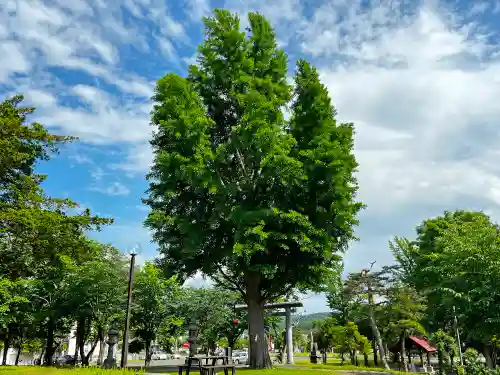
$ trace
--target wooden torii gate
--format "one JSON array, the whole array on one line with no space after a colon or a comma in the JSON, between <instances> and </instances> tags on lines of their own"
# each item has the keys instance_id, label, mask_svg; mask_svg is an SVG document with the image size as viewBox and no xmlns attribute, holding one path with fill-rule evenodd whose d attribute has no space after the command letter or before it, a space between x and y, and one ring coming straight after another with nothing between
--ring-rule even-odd
<instances>
[{"instance_id":1,"label":"wooden torii gate","mask_svg":"<svg viewBox=\"0 0 500 375\"><path fill-rule=\"evenodd\" d=\"M265 310L271 310L284 309L284 311L276 311L271 313L272 315L277 316L285 316L286 333L287 359L287 364L294 364L293 351L292 324L291 316L292 310L299 307L303 307L303 304L300 302L284 302L282 303L271 303L263 305ZM237 305L233 308L237 311L243 310L247 309L247 305Z\"/></svg>"}]
</instances>

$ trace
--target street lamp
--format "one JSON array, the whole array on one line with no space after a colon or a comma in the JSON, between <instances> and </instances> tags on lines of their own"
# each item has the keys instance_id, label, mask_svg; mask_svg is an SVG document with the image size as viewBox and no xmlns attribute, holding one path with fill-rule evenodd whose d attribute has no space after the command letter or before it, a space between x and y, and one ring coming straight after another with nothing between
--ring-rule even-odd
<instances>
[{"instance_id":1,"label":"street lamp","mask_svg":"<svg viewBox=\"0 0 500 375\"><path fill-rule=\"evenodd\" d=\"M103 367L109 369L115 367L116 367L115 352L115 345L117 344L118 340L118 336L119 334L117 330L116 330L112 327L107 334L108 338L106 342L108 345L108 351L107 358L104 360Z\"/></svg>"},{"instance_id":2,"label":"street lamp","mask_svg":"<svg viewBox=\"0 0 500 375\"><path fill-rule=\"evenodd\" d=\"M140 245L136 243L129 252L130 257L130 264L128 284L128 294L126 314L125 324L123 337L122 348L121 364L121 368L125 368L127 365L129 333L130 313L131 308L132 292L132 284L134 273L135 258L140 252Z\"/></svg>"},{"instance_id":3,"label":"street lamp","mask_svg":"<svg viewBox=\"0 0 500 375\"><path fill-rule=\"evenodd\" d=\"M190 343L189 352L189 357L194 357L197 353L197 345L198 339L199 327L192 321L188 328L189 335L188 339L189 345Z\"/></svg>"}]
</instances>

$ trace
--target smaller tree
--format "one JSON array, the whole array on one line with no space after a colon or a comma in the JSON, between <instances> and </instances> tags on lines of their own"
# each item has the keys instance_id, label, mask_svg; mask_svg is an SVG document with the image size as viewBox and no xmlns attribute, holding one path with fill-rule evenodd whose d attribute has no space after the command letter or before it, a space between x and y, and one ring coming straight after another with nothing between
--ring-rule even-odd
<instances>
[{"instance_id":1,"label":"smaller tree","mask_svg":"<svg viewBox=\"0 0 500 375\"><path fill-rule=\"evenodd\" d=\"M456 355L457 349L456 343L454 338L444 331L445 330L440 329L431 335L430 341L434 344L437 350L439 370L440 375L445 375L444 361L450 359L450 362L453 362L452 358Z\"/></svg>"},{"instance_id":2,"label":"smaller tree","mask_svg":"<svg viewBox=\"0 0 500 375\"><path fill-rule=\"evenodd\" d=\"M481 359L479 354L476 350L472 348L468 348L464 354L464 367L466 375L487 375L491 373L489 369L485 365Z\"/></svg>"},{"instance_id":3,"label":"smaller tree","mask_svg":"<svg viewBox=\"0 0 500 375\"><path fill-rule=\"evenodd\" d=\"M322 321L317 321L313 322L313 328L316 328L317 330L315 337L315 341L316 341L320 350L329 350L334 347L336 342L339 338L339 334L341 326L339 326L337 320L334 318L328 318Z\"/></svg>"},{"instance_id":4,"label":"smaller tree","mask_svg":"<svg viewBox=\"0 0 500 375\"><path fill-rule=\"evenodd\" d=\"M84 366L89 365L89 360L100 342L99 359L101 364L104 353L104 342L109 323L120 315L121 308L125 300L116 296L125 295L126 275L124 259L119 250L108 245L103 245L95 241L88 241L82 245L87 247L92 255L91 259L74 268L68 275L66 279L73 280L68 284L67 293L67 308L75 319L77 323L77 330L76 335L80 358ZM85 346L90 342L90 350L85 354Z\"/></svg>"},{"instance_id":5,"label":"smaller tree","mask_svg":"<svg viewBox=\"0 0 500 375\"><path fill-rule=\"evenodd\" d=\"M387 286L388 276L385 270L377 272L371 272L372 266L368 269L365 269L358 273L350 273L344 282L339 279L331 284L327 298L329 305L332 310L332 316L338 319L339 324L345 325L349 321L355 322L359 329L361 329L363 334L372 339L374 362L378 362L377 352L380 354L380 359L384 367L389 371L389 367L385 358L384 351L384 347L378 321L380 317L381 303L375 300L384 295Z\"/></svg>"},{"instance_id":6,"label":"smaller tree","mask_svg":"<svg viewBox=\"0 0 500 375\"><path fill-rule=\"evenodd\" d=\"M186 324L195 323L199 328L199 341L207 350L211 351L215 350L217 342L225 338L229 347L234 348L235 344L245 330L248 326L247 311L242 311L236 312L233 307L242 301L238 293L225 290L219 287L212 288L188 288L184 296L183 303L183 314Z\"/></svg>"},{"instance_id":7,"label":"smaller tree","mask_svg":"<svg viewBox=\"0 0 500 375\"><path fill-rule=\"evenodd\" d=\"M150 263L146 263L136 274L134 282L134 293L131 320L131 324L135 332L136 336L144 341L146 350L145 367L149 366L152 354L151 349L151 345L156 339L161 327L164 329L170 325L175 325L180 321L178 309L180 304L181 292L180 285L174 276L169 279L165 279L160 269Z\"/></svg>"},{"instance_id":8,"label":"smaller tree","mask_svg":"<svg viewBox=\"0 0 500 375\"><path fill-rule=\"evenodd\" d=\"M348 322L344 328L343 335L343 345L348 351L350 356L351 364L359 365L357 357L358 352L361 351L365 354L369 348L369 343L368 339L360 334L358 328L356 324L352 322ZM366 348L368 344L368 349Z\"/></svg>"},{"instance_id":9,"label":"smaller tree","mask_svg":"<svg viewBox=\"0 0 500 375\"><path fill-rule=\"evenodd\" d=\"M424 299L412 289L398 283L396 283L388 289L387 300L387 313L389 321L388 329L392 335L398 338L400 346L400 358L403 369L407 372L408 368L406 357L406 353L405 342L408 337L412 335L423 335L427 332L421 323L425 309Z\"/></svg>"}]
</instances>

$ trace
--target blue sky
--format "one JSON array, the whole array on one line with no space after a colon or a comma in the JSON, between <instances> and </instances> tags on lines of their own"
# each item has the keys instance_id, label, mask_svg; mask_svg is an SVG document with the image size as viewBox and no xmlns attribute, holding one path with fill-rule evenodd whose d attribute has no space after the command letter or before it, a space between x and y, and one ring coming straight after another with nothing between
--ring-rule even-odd
<instances>
[{"instance_id":1,"label":"blue sky","mask_svg":"<svg viewBox=\"0 0 500 375\"><path fill-rule=\"evenodd\" d=\"M98 214L115 217L115 224L97 235L100 240L112 243L124 250L138 242L143 246L142 260L155 257L155 248L142 224L148 210L139 202L147 186L144 176L151 161L148 118L155 80L168 72L185 73L188 65L195 61L196 45L204 38L201 17L210 13L212 7L225 7L241 14L243 27L247 11L259 11L266 15L276 27L280 44L289 55L292 76L295 59L303 56L317 65L335 103L341 120L354 122L356 127L356 153L359 163L360 199L369 206L360 216L359 242L352 245L345 257L346 271L357 271L375 259L379 265L392 262L387 241L393 236L411 236L415 227L425 218L458 208L481 209L498 219L500 199L499 133L500 107L500 51L498 44L500 1L486 1L320 0L175 0L5 0L0 6L0 92L2 99L14 93L24 93L28 102L38 107L34 118L57 132L78 136L81 140L62 149L60 155L39 168L50 175L44 186L50 195L69 197ZM325 311L324 296L308 296L305 300L307 312Z\"/></svg>"}]
</instances>

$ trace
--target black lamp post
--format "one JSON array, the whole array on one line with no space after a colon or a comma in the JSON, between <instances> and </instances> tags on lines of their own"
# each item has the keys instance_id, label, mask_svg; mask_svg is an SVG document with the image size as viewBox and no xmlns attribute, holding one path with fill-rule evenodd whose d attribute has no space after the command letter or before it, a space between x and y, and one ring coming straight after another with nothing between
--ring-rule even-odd
<instances>
[{"instance_id":1,"label":"black lamp post","mask_svg":"<svg viewBox=\"0 0 500 375\"><path fill-rule=\"evenodd\" d=\"M194 357L197 353L197 347L198 340L199 328L194 321L192 321L188 328L189 334L188 341L190 344L189 353L189 357Z\"/></svg>"},{"instance_id":2,"label":"black lamp post","mask_svg":"<svg viewBox=\"0 0 500 375\"><path fill-rule=\"evenodd\" d=\"M127 366L128 354L129 329L130 317L131 304L132 296L132 285L134 273L135 259L136 255L138 255L140 249L140 245L135 245L129 253L131 257L130 262L129 276L128 285L128 294L126 314L124 331L122 345L121 368L125 368Z\"/></svg>"}]
</instances>

